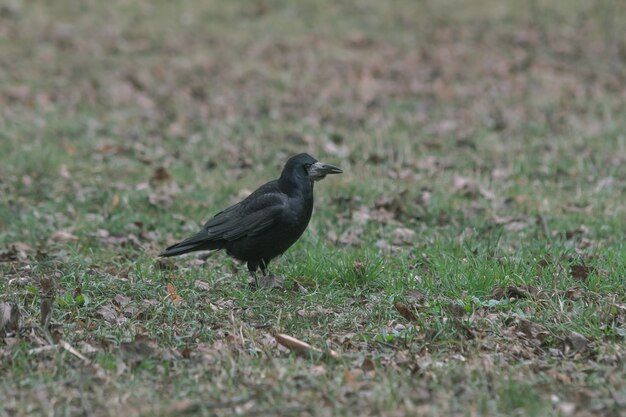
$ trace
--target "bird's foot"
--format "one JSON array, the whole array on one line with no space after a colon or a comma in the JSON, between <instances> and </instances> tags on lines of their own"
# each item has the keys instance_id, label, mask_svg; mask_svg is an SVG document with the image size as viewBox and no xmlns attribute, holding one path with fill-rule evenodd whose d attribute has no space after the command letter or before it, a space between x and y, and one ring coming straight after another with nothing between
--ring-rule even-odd
<instances>
[{"instance_id":1,"label":"bird's foot","mask_svg":"<svg viewBox=\"0 0 626 417\"><path fill-rule=\"evenodd\" d=\"M265 275L267 276L262 276L253 281L249 284L251 288L256 289L282 289L284 282L284 278L280 276L274 275Z\"/></svg>"}]
</instances>

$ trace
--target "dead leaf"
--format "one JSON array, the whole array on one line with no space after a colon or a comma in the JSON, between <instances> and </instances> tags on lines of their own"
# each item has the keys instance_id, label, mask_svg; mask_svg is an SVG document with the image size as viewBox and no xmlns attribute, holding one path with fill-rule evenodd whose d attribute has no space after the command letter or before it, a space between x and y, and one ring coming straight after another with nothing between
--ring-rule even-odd
<instances>
[{"instance_id":1,"label":"dead leaf","mask_svg":"<svg viewBox=\"0 0 626 417\"><path fill-rule=\"evenodd\" d=\"M374 207L377 210L389 213L392 218L396 220L400 220L405 213L405 201L406 191L405 191L397 195L391 196L382 196L376 200Z\"/></svg>"},{"instance_id":2,"label":"dead leaf","mask_svg":"<svg viewBox=\"0 0 626 417\"><path fill-rule=\"evenodd\" d=\"M281 345L293 351L297 352L301 354L307 354L314 353L318 354L327 355L333 358L339 358L340 355L336 352L329 349L325 352L319 349L314 347L309 344L291 336L284 334L280 333L276 333L274 336L277 342Z\"/></svg>"},{"instance_id":3,"label":"dead leaf","mask_svg":"<svg viewBox=\"0 0 626 417\"><path fill-rule=\"evenodd\" d=\"M155 169L153 174L150 180L154 182L166 182L171 180L171 176L170 174L165 167L161 166L160 166Z\"/></svg>"},{"instance_id":4,"label":"dead leaf","mask_svg":"<svg viewBox=\"0 0 626 417\"><path fill-rule=\"evenodd\" d=\"M170 208L173 204L173 200L172 196L168 194L158 193L151 193L148 197L149 203L157 207L161 208L166 209Z\"/></svg>"},{"instance_id":5,"label":"dead leaf","mask_svg":"<svg viewBox=\"0 0 626 417\"><path fill-rule=\"evenodd\" d=\"M393 304L395 308L407 321L413 322L417 320L416 316L410 308L403 304L397 302Z\"/></svg>"},{"instance_id":6,"label":"dead leaf","mask_svg":"<svg viewBox=\"0 0 626 417\"><path fill-rule=\"evenodd\" d=\"M312 309L301 309L297 311L297 314L301 317L312 317L327 316L333 314L333 311L325 308L320 305L319 305Z\"/></svg>"},{"instance_id":7,"label":"dead leaf","mask_svg":"<svg viewBox=\"0 0 626 417\"><path fill-rule=\"evenodd\" d=\"M413 230L408 228L401 227L396 229L392 232L393 240L392 244L399 245L403 245L410 244L414 243L414 239L417 233Z\"/></svg>"},{"instance_id":8,"label":"dead leaf","mask_svg":"<svg viewBox=\"0 0 626 417\"><path fill-rule=\"evenodd\" d=\"M574 351L579 352L583 351L587 349L589 343L589 339L577 332L573 331L567 336L566 340L571 347Z\"/></svg>"},{"instance_id":9,"label":"dead leaf","mask_svg":"<svg viewBox=\"0 0 626 417\"><path fill-rule=\"evenodd\" d=\"M6 262L21 261L26 260L28 256L27 253L32 251L33 249L29 246L21 242L16 242L11 244L7 250L0 252L0 262Z\"/></svg>"},{"instance_id":10,"label":"dead leaf","mask_svg":"<svg viewBox=\"0 0 626 417\"><path fill-rule=\"evenodd\" d=\"M42 297L40 307L40 323L42 327L47 328L51 316L52 308L52 299L46 297Z\"/></svg>"},{"instance_id":11,"label":"dead leaf","mask_svg":"<svg viewBox=\"0 0 626 417\"><path fill-rule=\"evenodd\" d=\"M347 369L344 372L344 380L346 384L351 385L355 384L356 382L356 378L354 374L354 373Z\"/></svg>"},{"instance_id":12,"label":"dead leaf","mask_svg":"<svg viewBox=\"0 0 626 417\"><path fill-rule=\"evenodd\" d=\"M19 329L19 325L20 313L18 308L16 304L5 302L0 302L0 337L4 337L8 333L17 332Z\"/></svg>"},{"instance_id":13,"label":"dead leaf","mask_svg":"<svg viewBox=\"0 0 626 417\"><path fill-rule=\"evenodd\" d=\"M420 206L425 207L431 206L430 205L432 198L432 194L431 190L426 189L422 189L418 197L417 202Z\"/></svg>"},{"instance_id":14,"label":"dead leaf","mask_svg":"<svg viewBox=\"0 0 626 417\"><path fill-rule=\"evenodd\" d=\"M426 297L423 293L418 290L414 289L409 289L405 291L405 295L407 299L413 302L418 304L422 304L425 301Z\"/></svg>"},{"instance_id":15,"label":"dead leaf","mask_svg":"<svg viewBox=\"0 0 626 417\"><path fill-rule=\"evenodd\" d=\"M294 293L295 292L303 294L307 294L308 292L308 290L298 282L297 281L293 281L293 284L291 289Z\"/></svg>"},{"instance_id":16,"label":"dead leaf","mask_svg":"<svg viewBox=\"0 0 626 417\"><path fill-rule=\"evenodd\" d=\"M355 246L360 245L361 241L360 237L362 233L362 229L350 229L342 233L338 240L339 243L345 246Z\"/></svg>"},{"instance_id":17,"label":"dead leaf","mask_svg":"<svg viewBox=\"0 0 626 417\"><path fill-rule=\"evenodd\" d=\"M457 175L455 175L453 179L452 187L452 191L463 196L473 198L477 196L479 189L478 185L474 179Z\"/></svg>"},{"instance_id":18,"label":"dead leaf","mask_svg":"<svg viewBox=\"0 0 626 417\"><path fill-rule=\"evenodd\" d=\"M68 242L77 241L79 238L71 233L70 231L66 230L57 230L50 238L50 240L54 242L64 243Z\"/></svg>"},{"instance_id":19,"label":"dead leaf","mask_svg":"<svg viewBox=\"0 0 626 417\"><path fill-rule=\"evenodd\" d=\"M82 353L77 350L72 346L64 340L60 339L57 343L57 344L67 351L80 359L86 364L90 364L90 363L89 359L85 357Z\"/></svg>"},{"instance_id":20,"label":"dead leaf","mask_svg":"<svg viewBox=\"0 0 626 417\"><path fill-rule=\"evenodd\" d=\"M374 40L369 37L361 32L353 32L348 35L347 39L347 43L349 47L356 48L366 48L375 44Z\"/></svg>"},{"instance_id":21,"label":"dead leaf","mask_svg":"<svg viewBox=\"0 0 626 417\"><path fill-rule=\"evenodd\" d=\"M519 299L528 298L532 296L536 296L538 294L538 290L530 285L518 286L513 285L509 285L504 291L501 287L494 287L491 293L491 298L498 300L505 298L510 298Z\"/></svg>"},{"instance_id":22,"label":"dead leaf","mask_svg":"<svg viewBox=\"0 0 626 417\"><path fill-rule=\"evenodd\" d=\"M573 239L577 237L581 237L589 234L589 229L588 227L584 225L580 225L578 228L571 230L566 231L565 235L567 240L569 240Z\"/></svg>"},{"instance_id":23,"label":"dead leaf","mask_svg":"<svg viewBox=\"0 0 626 417\"><path fill-rule=\"evenodd\" d=\"M110 209L113 210L119 205L119 195L116 193L115 193L112 198L111 205Z\"/></svg>"},{"instance_id":24,"label":"dead leaf","mask_svg":"<svg viewBox=\"0 0 626 417\"><path fill-rule=\"evenodd\" d=\"M581 288L579 287L574 287L569 289L564 292L564 296L568 299L574 301L576 301L582 298L583 292Z\"/></svg>"},{"instance_id":25,"label":"dead leaf","mask_svg":"<svg viewBox=\"0 0 626 417\"><path fill-rule=\"evenodd\" d=\"M98 315L103 319L108 322L113 324L117 323L118 315L113 305L108 304L110 305L105 305L99 308L97 312Z\"/></svg>"},{"instance_id":26,"label":"dead leaf","mask_svg":"<svg viewBox=\"0 0 626 417\"><path fill-rule=\"evenodd\" d=\"M193 350L189 347L185 347L181 352L181 356L186 359L188 359L192 356Z\"/></svg>"},{"instance_id":27,"label":"dead leaf","mask_svg":"<svg viewBox=\"0 0 626 417\"><path fill-rule=\"evenodd\" d=\"M360 368L365 372L374 371L375 369L375 365L371 358L367 357L366 357L361 364Z\"/></svg>"},{"instance_id":28,"label":"dead leaf","mask_svg":"<svg viewBox=\"0 0 626 417\"><path fill-rule=\"evenodd\" d=\"M529 226L529 223L525 221L521 221L513 220L512 222L506 223L504 227L506 231L513 232L518 232L525 229Z\"/></svg>"},{"instance_id":29,"label":"dead leaf","mask_svg":"<svg viewBox=\"0 0 626 417\"><path fill-rule=\"evenodd\" d=\"M518 232L525 229L534 223L528 219L516 218L507 216L503 217L495 216L494 219L495 224L502 225L504 226L504 229L510 232Z\"/></svg>"},{"instance_id":30,"label":"dead leaf","mask_svg":"<svg viewBox=\"0 0 626 417\"><path fill-rule=\"evenodd\" d=\"M25 175L20 179L22 180L22 184L27 188L30 188L33 184L34 181L33 181L32 177L28 176L29 175Z\"/></svg>"},{"instance_id":31,"label":"dead leaf","mask_svg":"<svg viewBox=\"0 0 626 417\"><path fill-rule=\"evenodd\" d=\"M200 280L196 280L194 283L194 287L201 290L208 291L211 289L210 285L205 281Z\"/></svg>"},{"instance_id":32,"label":"dead leaf","mask_svg":"<svg viewBox=\"0 0 626 417\"><path fill-rule=\"evenodd\" d=\"M68 155L73 156L77 154L77 148L70 142L66 140L65 139L62 143L62 145L64 149L67 153Z\"/></svg>"},{"instance_id":33,"label":"dead leaf","mask_svg":"<svg viewBox=\"0 0 626 417\"><path fill-rule=\"evenodd\" d=\"M570 377L567 375L560 372L556 369L554 368L550 368L547 373L554 379L559 382L559 383L568 385L572 382Z\"/></svg>"},{"instance_id":34,"label":"dead leaf","mask_svg":"<svg viewBox=\"0 0 626 417\"><path fill-rule=\"evenodd\" d=\"M57 284L54 277L50 276L46 276L39 279L40 293L40 322L43 327L47 327L49 323L53 307L53 302L55 294L57 290Z\"/></svg>"},{"instance_id":35,"label":"dead leaf","mask_svg":"<svg viewBox=\"0 0 626 417\"><path fill-rule=\"evenodd\" d=\"M590 267L583 264L579 264L575 265L571 265L571 274L573 278L579 281L584 281L588 278L589 274L593 272L594 271L593 267Z\"/></svg>"},{"instance_id":36,"label":"dead leaf","mask_svg":"<svg viewBox=\"0 0 626 417\"><path fill-rule=\"evenodd\" d=\"M284 279L282 276L274 275L268 275L266 276L262 276L258 278L258 283L260 288L271 289L283 289ZM257 284L253 282L252 284Z\"/></svg>"},{"instance_id":37,"label":"dead leaf","mask_svg":"<svg viewBox=\"0 0 626 417\"><path fill-rule=\"evenodd\" d=\"M167 288L168 296L174 305L178 305L182 302L182 298L178 294L175 288L172 284L168 282L167 284Z\"/></svg>"},{"instance_id":38,"label":"dead leaf","mask_svg":"<svg viewBox=\"0 0 626 417\"><path fill-rule=\"evenodd\" d=\"M71 174L68 167L64 164L63 163L60 167L59 172L59 176L62 178L66 179L70 179L71 178Z\"/></svg>"},{"instance_id":39,"label":"dead leaf","mask_svg":"<svg viewBox=\"0 0 626 417\"><path fill-rule=\"evenodd\" d=\"M119 306L120 307L124 307L127 305L131 302L131 299L128 297L122 294L119 294L114 297L113 302Z\"/></svg>"},{"instance_id":40,"label":"dead leaf","mask_svg":"<svg viewBox=\"0 0 626 417\"><path fill-rule=\"evenodd\" d=\"M353 270L357 276L361 278L364 277L366 270L366 266L365 262L359 260L355 260L353 264Z\"/></svg>"},{"instance_id":41,"label":"dead leaf","mask_svg":"<svg viewBox=\"0 0 626 417\"><path fill-rule=\"evenodd\" d=\"M517 326L520 331L524 335L529 339L538 341L539 345L545 338L549 334L546 328L539 324L533 322L524 318L519 317L517 320Z\"/></svg>"},{"instance_id":42,"label":"dead leaf","mask_svg":"<svg viewBox=\"0 0 626 417\"><path fill-rule=\"evenodd\" d=\"M347 158L350 154L350 149L345 145L338 145L331 141L329 141L324 144L324 150L327 154L335 156L341 159Z\"/></svg>"},{"instance_id":43,"label":"dead leaf","mask_svg":"<svg viewBox=\"0 0 626 417\"><path fill-rule=\"evenodd\" d=\"M136 337L134 341L120 343L119 350L122 358L126 361L132 364L140 362L146 358L155 356L157 352L153 343L143 337Z\"/></svg>"}]
</instances>

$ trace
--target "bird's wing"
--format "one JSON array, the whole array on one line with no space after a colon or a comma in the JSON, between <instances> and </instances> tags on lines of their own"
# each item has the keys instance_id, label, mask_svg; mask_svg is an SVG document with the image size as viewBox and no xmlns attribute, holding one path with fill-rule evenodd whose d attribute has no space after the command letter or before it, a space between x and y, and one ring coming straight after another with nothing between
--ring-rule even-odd
<instances>
[{"instance_id":1,"label":"bird's wing","mask_svg":"<svg viewBox=\"0 0 626 417\"><path fill-rule=\"evenodd\" d=\"M229 241L236 240L245 236L255 236L261 234L275 223L284 213L286 206L286 195L272 188L264 190L259 189L241 202L219 213L207 222L204 226L209 239L221 239Z\"/></svg>"}]
</instances>

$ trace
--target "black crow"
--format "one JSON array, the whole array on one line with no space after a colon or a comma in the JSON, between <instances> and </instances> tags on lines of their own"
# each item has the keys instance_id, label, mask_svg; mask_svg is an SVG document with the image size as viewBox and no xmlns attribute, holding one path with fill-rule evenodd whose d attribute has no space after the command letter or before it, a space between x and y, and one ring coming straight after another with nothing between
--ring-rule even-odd
<instances>
[{"instance_id":1,"label":"black crow","mask_svg":"<svg viewBox=\"0 0 626 417\"><path fill-rule=\"evenodd\" d=\"M290 158L285 165L279 178L263 185L242 201L220 212L207 222L199 232L185 240L169 247L158 256L167 257L174 256L194 251L225 249L230 256L247 263L247 267L258 287L258 281L256 274L259 267L265 277L267 273L267 267L270 261L283 253L298 240L308 225L313 209L313 194L314 182L323 179L326 175L343 173L341 169L335 166L321 163L305 152Z\"/></svg>"}]
</instances>

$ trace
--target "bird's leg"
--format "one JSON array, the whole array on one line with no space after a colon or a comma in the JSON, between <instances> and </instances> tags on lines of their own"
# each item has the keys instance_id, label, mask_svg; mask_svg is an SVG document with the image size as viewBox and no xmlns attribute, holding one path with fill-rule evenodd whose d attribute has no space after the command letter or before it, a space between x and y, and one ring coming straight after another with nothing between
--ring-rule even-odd
<instances>
[{"instance_id":1,"label":"bird's leg","mask_svg":"<svg viewBox=\"0 0 626 417\"><path fill-rule=\"evenodd\" d=\"M252 277L254 280L254 284L255 288L259 288L259 283L258 278L256 272L257 271L250 271L250 273Z\"/></svg>"},{"instance_id":2,"label":"bird's leg","mask_svg":"<svg viewBox=\"0 0 626 417\"><path fill-rule=\"evenodd\" d=\"M254 280L255 286L255 288L259 288L259 283L256 272L258 267L258 263L248 262L247 266L250 273L250 274Z\"/></svg>"},{"instance_id":3,"label":"bird's leg","mask_svg":"<svg viewBox=\"0 0 626 417\"><path fill-rule=\"evenodd\" d=\"M263 276L267 276L268 274L267 264L266 261L262 260L261 261L259 265L259 266L263 274Z\"/></svg>"},{"instance_id":4,"label":"bird's leg","mask_svg":"<svg viewBox=\"0 0 626 417\"><path fill-rule=\"evenodd\" d=\"M282 277L271 274L268 269L269 260L262 260L259 262L259 266L263 275L261 279L262 286L266 288L282 288L283 282L284 281Z\"/></svg>"}]
</instances>

